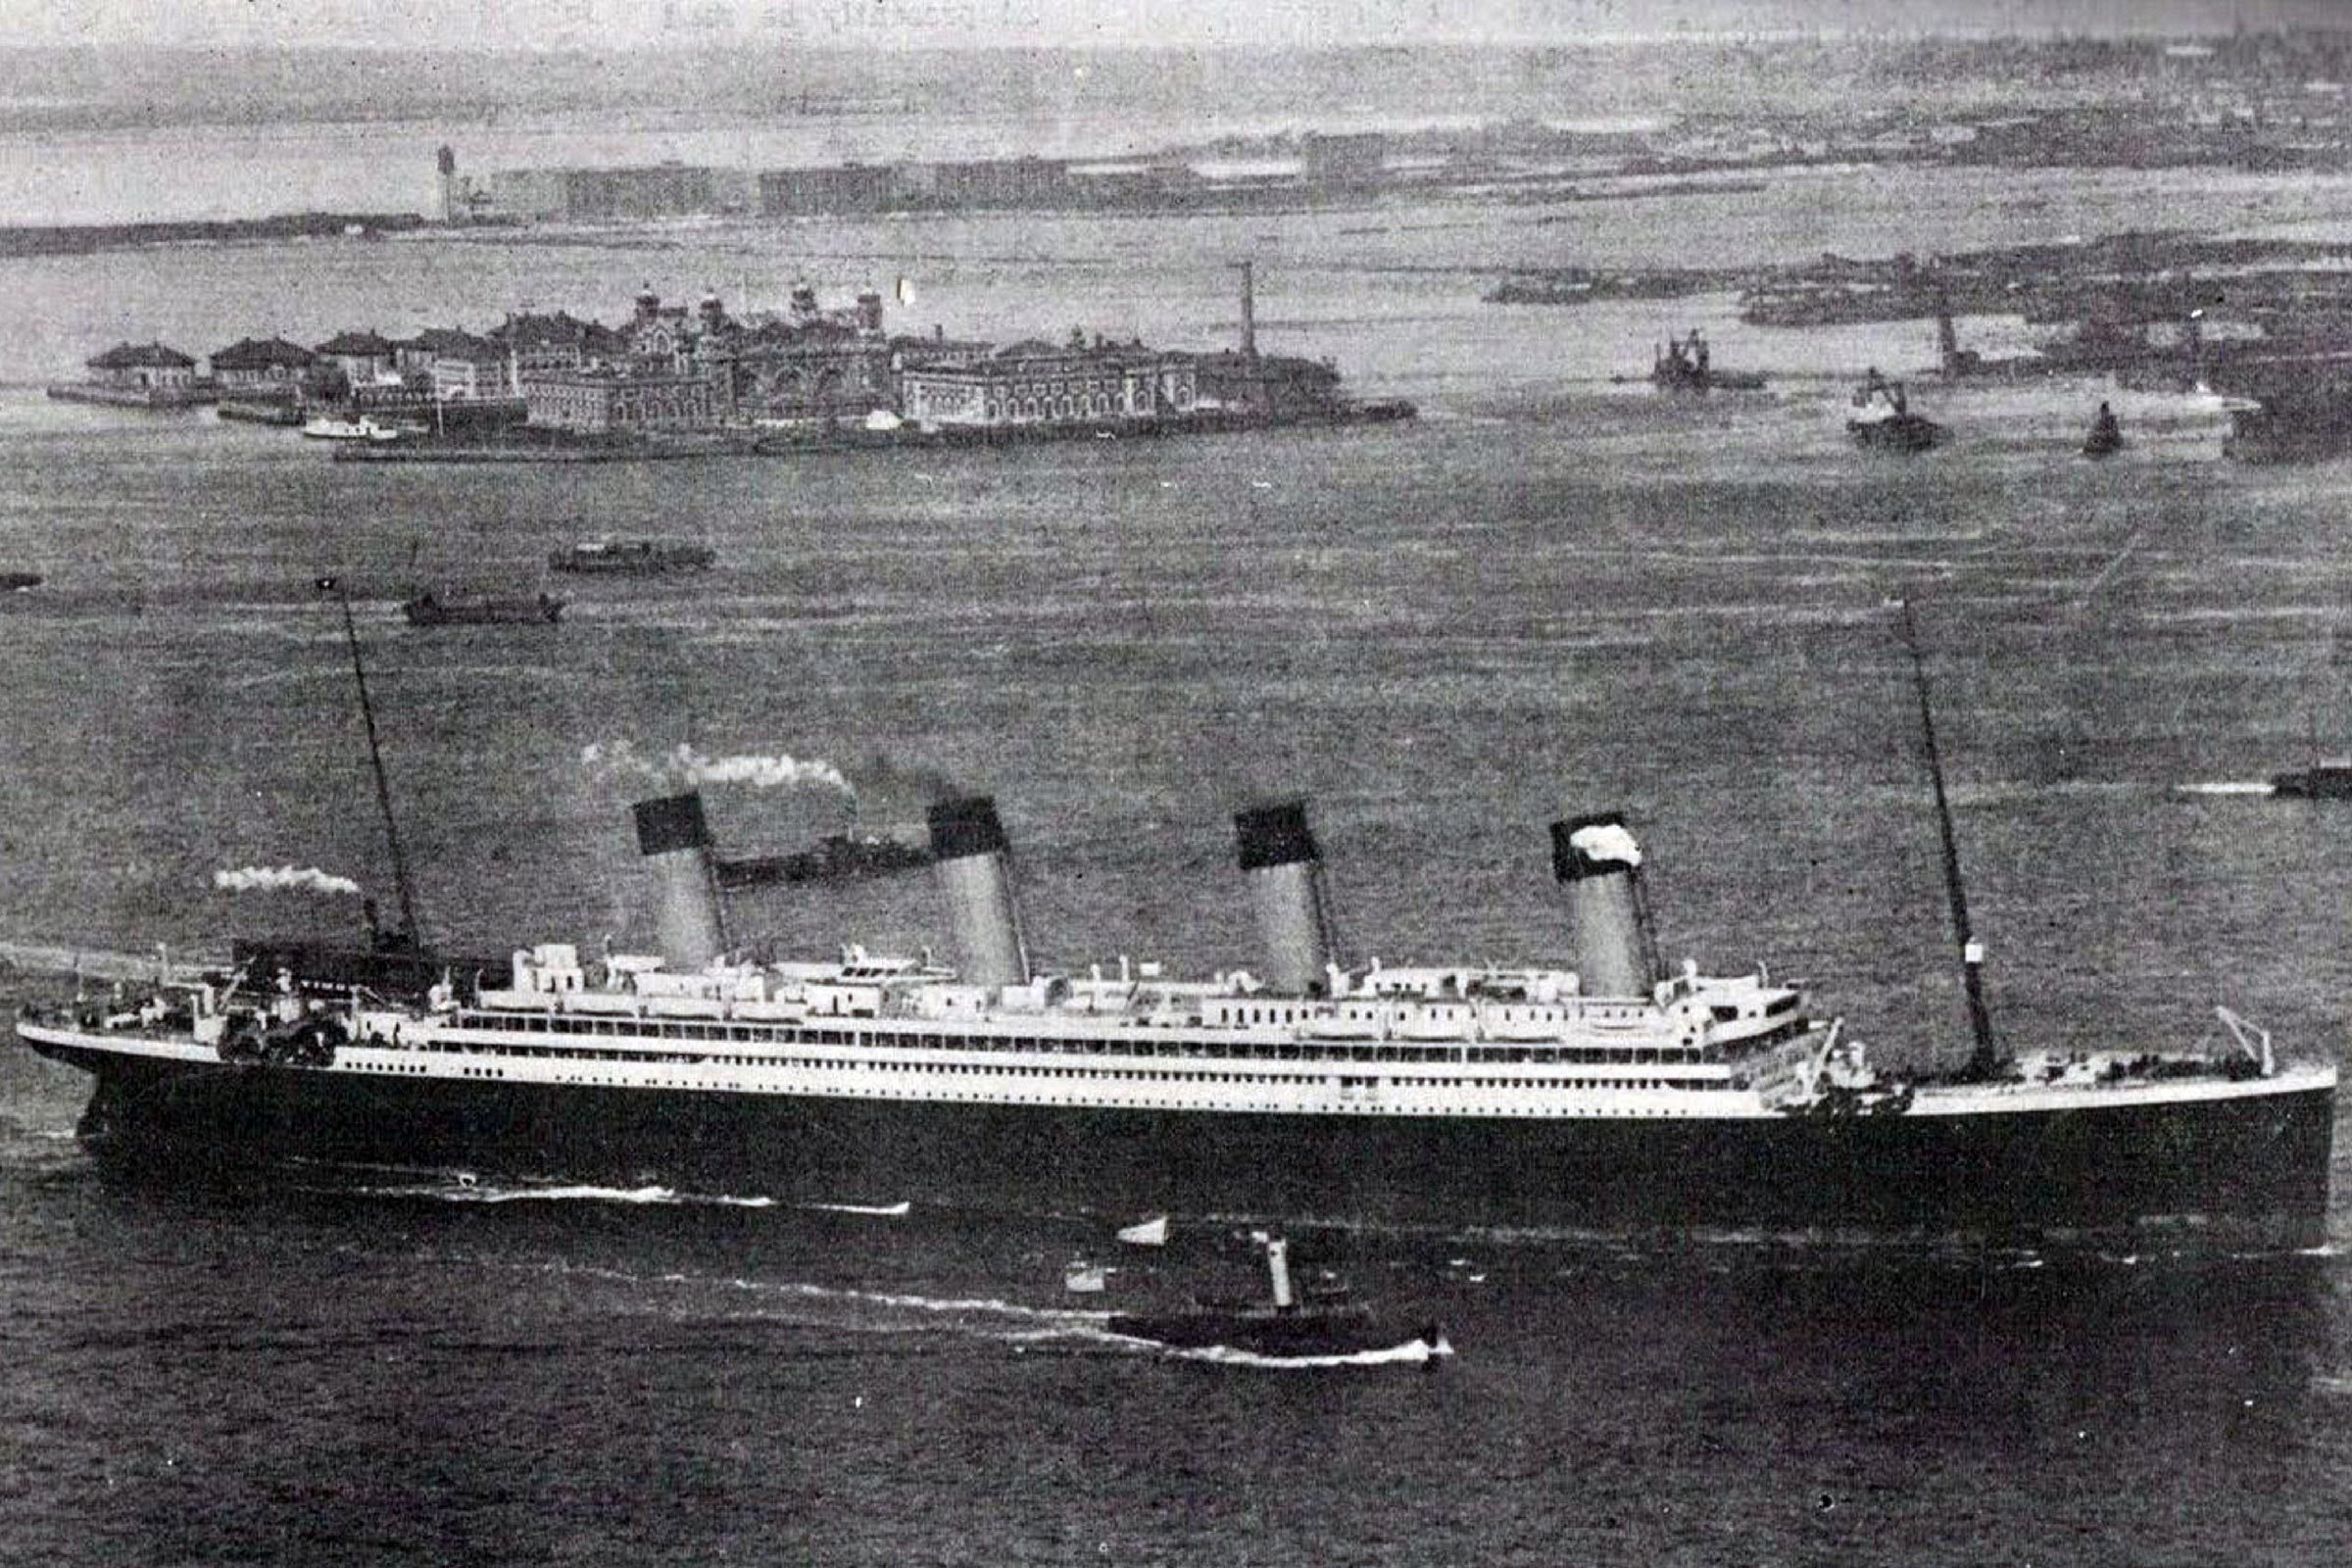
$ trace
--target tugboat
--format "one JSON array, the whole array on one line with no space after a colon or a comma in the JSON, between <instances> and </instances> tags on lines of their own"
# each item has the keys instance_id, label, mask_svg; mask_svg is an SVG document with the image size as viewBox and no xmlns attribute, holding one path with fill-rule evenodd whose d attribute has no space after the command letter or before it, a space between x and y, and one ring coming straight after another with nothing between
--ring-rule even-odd
<instances>
[{"instance_id":1,"label":"tugboat","mask_svg":"<svg viewBox=\"0 0 2352 1568\"><path fill-rule=\"evenodd\" d=\"M1221 1348L1280 1359L1312 1359L1355 1355L1419 1347L1426 1358L1452 1354L1440 1327L1434 1321L1408 1331L1379 1320L1363 1304L1347 1300L1344 1287L1310 1290L1302 1301L1293 1286L1288 1265L1288 1241L1260 1234L1252 1239L1262 1250L1270 1275L1271 1298L1266 1304L1205 1300L1191 1308L1167 1313L1113 1313L1105 1325L1109 1333L1177 1349Z\"/></svg>"},{"instance_id":2,"label":"tugboat","mask_svg":"<svg viewBox=\"0 0 2352 1568\"><path fill-rule=\"evenodd\" d=\"M558 620L564 603L542 593L534 599L513 598L462 598L444 599L429 591L401 605L403 613L412 625L426 627L459 624L553 624Z\"/></svg>"},{"instance_id":3,"label":"tugboat","mask_svg":"<svg viewBox=\"0 0 2352 1568\"><path fill-rule=\"evenodd\" d=\"M1848 432L1864 448L1911 453L1927 451L1949 438L1944 426L1909 411L1906 392L1901 382L1887 379L1874 367L1868 369L1864 384L1853 393L1852 404L1858 412L1845 421Z\"/></svg>"},{"instance_id":4,"label":"tugboat","mask_svg":"<svg viewBox=\"0 0 2352 1568\"><path fill-rule=\"evenodd\" d=\"M2090 430L2082 446L2083 456L2096 460L2111 456L2122 448L2124 441L2119 422L2108 402L2102 401Z\"/></svg>"},{"instance_id":5,"label":"tugboat","mask_svg":"<svg viewBox=\"0 0 2352 1568\"><path fill-rule=\"evenodd\" d=\"M2307 768L2277 773L2271 779L2273 795L2282 798L2301 799L2352 800L2352 760L2317 763Z\"/></svg>"},{"instance_id":6,"label":"tugboat","mask_svg":"<svg viewBox=\"0 0 2352 1568\"><path fill-rule=\"evenodd\" d=\"M1655 353L1650 380L1660 389L1671 392L1746 391L1762 390L1767 382L1760 372L1722 371L1711 367L1710 351L1697 328L1692 328L1685 339L1671 338Z\"/></svg>"}]
</instances>

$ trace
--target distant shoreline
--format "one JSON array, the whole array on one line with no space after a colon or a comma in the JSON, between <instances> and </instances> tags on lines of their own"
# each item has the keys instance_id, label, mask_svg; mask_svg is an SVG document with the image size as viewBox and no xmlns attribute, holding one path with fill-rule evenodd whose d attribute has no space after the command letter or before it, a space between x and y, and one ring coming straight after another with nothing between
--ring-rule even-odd
<instances>
[{"instance_id":1,"label":"distant shoreline","mask_svg":"<svg viewBox=\"0 0 2352 1568\"><path fill-rule=\"evenodd\" d=\"M186 243L263 241L309 237L372 237L426 228L430 220L417 214L310 212L250 219L196 220L111 223L0 226L0 258L88 254L108 250Z\"/></svg>"}]
</instances>

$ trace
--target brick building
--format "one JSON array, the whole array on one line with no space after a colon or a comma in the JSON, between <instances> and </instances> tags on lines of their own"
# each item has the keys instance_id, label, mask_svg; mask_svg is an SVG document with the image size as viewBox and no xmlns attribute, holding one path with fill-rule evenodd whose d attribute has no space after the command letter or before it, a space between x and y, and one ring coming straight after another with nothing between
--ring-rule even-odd
<instances>
[{"instance_id":1,"label":"brick building","mask_svg":"<svg viewBox=\"0 0 2352 1568\"><path fill-rule=\"evenodd\" d=\"M224 394L232 396L286 395L298 389L316 357L310 350L281 338L262 339L245 338L209 356L213 374Z\"/></svg>"},{"instance_id":2,"label":"brick building","mask_svg":"<svg viewBox=\"0 0 2352 1568\"><path fill-rule=\"evenodd\" d=\"M1009 345L987 358L963 363L906 363L899 371L901 413L908 421L926 428L1012 428L1060 424L1088 424L1111 428L1189 415L1197 399L1197 378L1191 358L1128 346L1107 345L1098 338L1093 346L1057 347L1035 339Z\"/></svg>"},{"instance_id":3,"label":"brick building","mask_svg":"<svg viewBox=\"0 0 2352 1568\"><path fill-rule=\"evenodd\" d=\"M399 352L394 344L372 330L345 331L317 346L315 353L318 361L329 364L339 369L352 387L357 388L387 380L397 380Z\"/></svg>"},{"instance_id":4,"label":"brick building","mask_svg":"<svg viewBox=\"0 0 2352 1568\"><path fill-rule=\"evenodd\" d=\"M195 385L197 361L157 341L140 345L122 343L85 362L91 383L126 392L166 393L190 391Z\"/></svg>"},{"instance_id":5,"label":"brick building","mask_svg":"<svg viewBox=\"0 0 2352 1568\"><path fill-rule=\"evenodd\" d=\"M706 428L720 422L719 387L708 376L602 368L551 370L524 375L521 384L530 425L587 434L619 434Z\"/></svg>"}]
</instances>

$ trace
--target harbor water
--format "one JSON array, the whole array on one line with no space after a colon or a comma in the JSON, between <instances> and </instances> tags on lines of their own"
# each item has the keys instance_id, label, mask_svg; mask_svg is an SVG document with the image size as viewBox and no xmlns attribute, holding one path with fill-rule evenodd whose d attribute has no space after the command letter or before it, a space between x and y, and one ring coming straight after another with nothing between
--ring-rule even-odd
<instances>
[{"instance_id":1,"label":"harbor water","mask_svg":"<svg viewBox=\"0 0 2352 1568\"><path fill-rule=\"evenodd\" d=\"M358 928L355 897L216 887L221 868L312 865L391 899L331 574L352 596L426 939L460 952L652 941L626 808L678 778L666 755L831 762L850 790L748 766L704 794L727 853L783 853L844 826L909 834L941 789L994 793L1015 848L1026 933L1044 964L1156 957L1197 972L1256 962L1229 815L1273 794L1309 796L1350 956L1512 961L1561 955L1544 830L1560 813L1621 808L1642 837L1667 956L1796 978L1890 1060L1952 1060L1966 1049L1907 670L1886 602L1917 606L1998 1028L2015 1047L2193 1046L2229 1005L2303 1059L2342 1049L2352 813L2265 794L2268 775L2352 744L2343 631L2352 565L2346 468L2226 466L2212 403L2064 381L1913 389L1954 441L1917 459L1859 453L1843 433L1849 372L1930 362L1931 329L1741 330L1728 299L1562 311L1480 305L1490 237L1574 261L1585 243L1476 205L1072 226L988 220L829 235L720 225L661 235L232 247L0 264L24 296L64 301L0 366L0 564L47 579L0 602L0 936L139 953ZM1170 1357L1104 1336L1101 1313L1246 1279L1252 1215L1177 1214L1166 1250L1118 1250L1123 1213L944 1213L920 1192L839 1195L856 1212L661 1189L493 1188L456 1170L331 1176L231 1195L106 1186L71 1140L85 1081L12 1049L0 1077L0 1558L30 1563L2337 1563L2352 1546L2352 1139L2340 1138L2328 1249L2279 1257L1853 1249L1831 1239L1523 1237L1485 1230L1292 1233L1295 1257L1448 1335L1446 1363L1282 1369ZM47 403L28 387L107 340L163 335L199 354L247 333L485 321L525 300L612 317L649 271L664 293L780 294L790 268L851 287L906 274L951 334L1095 329L1202 347L1233 330L1227 259L1256 250L1267 347L1335 357L1359 392L1418 402L1411 424L957 451L519 468L339 465L285 432ZM945 946L942 912L921 877L739 895L734 934L793 949ZM716 549L709 574L548 583L549 551L600 532L685 534ZM1770 390L1700 401L1609 382L1691 323ZM569 600L560 625L410 628L396 606L418 591L534 593ZM1908 196L1878 172L1788 202L1858 234ZM1768 254L1783 230L1686 203L1680 214ZM1676 218L1656 202L1592 221L1594 248ZM2132 444L2104 465L2078 456L2102 398ZM1112 1263L1107 1298L1063 1294L1073 1253ZM2304 180L2283 222L2328 220L2328 185ZM2213 219L2251 195L2214 175Z\"/></svg>"}]
</instances>

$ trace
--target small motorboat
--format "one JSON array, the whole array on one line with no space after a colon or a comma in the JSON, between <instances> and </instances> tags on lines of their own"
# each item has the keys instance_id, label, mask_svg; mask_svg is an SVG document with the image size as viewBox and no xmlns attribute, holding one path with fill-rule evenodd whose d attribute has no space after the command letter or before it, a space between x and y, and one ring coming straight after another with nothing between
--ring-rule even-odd
<instances>
[{"instance_id":1,"label":"small motorboat","mask_svg":"<svg viewBox=\"0 0 2352 1568\"><path fill-rule=\"evenodd\" d=\"M551 624L557 621L564 604L543 593L533 598L444 598L428 592L403 604L402 611L411 625L437 626L460 624Z\"/></svg>"},{"instance_id":2,"label":"small motorboat","mask_svg":"<svg viewBox=\"0 0 2352 1568\"><path fill-rule=\"evenodd\" d=\"M1072 1260L1064 1269L1064 1290L1072 1294L1102 1294L1107 1288L1108 1270L1102 1265L1082 1257Z\"/></svg>"},{"instance_id":3,"label":"small motorboat","mask_svg":"<svg viewBox=\"0 0 2352 1568\"><path fill-rule=\"evenodd\" d=\"M575 573L657 574L679 570L704 570L712 567L716 553L709 546L686 540L608 536L582 541L550 552L549 563L552 569Z\"/></svg>"},{"instance_id":4,"label":"small motorboat","mask_svg":"<svg viewBox=\"0 0 2352 1568\"><path fill-rule=\"evenodd\" d=\"M1110 1334L1179 1350L1224 1349L1277 1360L1317 1360L1415 1349L1424 1361L1453 1353L1437 1323L1430 1322L1408 1329L1381 1320L1362 1303L1347 1300L1344 1286L1310 1290L1303 1300L1295 1291L1288 1266L1287 1241L1279 1238L1258 1238L1270 1275L1271 1298L1264 1303L1203 1301L1187 1308L1158 1313L1112 1312L1104 1326Z\"/></svg>"},{"instance_id":5,"label":"small motorboat","mask_svg":"<svg viewBox=\"0 0 2352 1568\"><path fill-rule=\"evenodd\" d=\"M44 579L40 573L16 570L0 571L0 592L22 592L40 585Z\"/></svg>"},{"instance_id":6,"label":"small motorboat","mask_svg":"<svg viewBox=\"0 0 2352 1568\"><path fill-rule=\"evenodd\" d=\"M2119 422L2108 402L2102 401L2090 430L2083 443L2082 450L2084 457L2100 459L2113 455L2123 447L2124 441Z\"/></svg>"}]
</instances>

